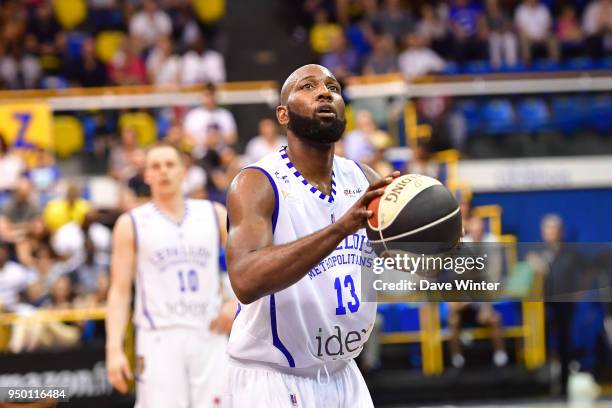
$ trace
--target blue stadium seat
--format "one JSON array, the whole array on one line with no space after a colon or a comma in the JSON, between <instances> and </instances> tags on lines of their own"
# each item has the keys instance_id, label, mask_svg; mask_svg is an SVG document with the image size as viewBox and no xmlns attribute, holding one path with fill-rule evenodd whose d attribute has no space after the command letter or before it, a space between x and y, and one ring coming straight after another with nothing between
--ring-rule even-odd
<instances>
[{"instance_id":1,"label":"blue stadium seat","mask_svg":"<svg viewBox=\"0 0 612 408\"><path fill-rule=\"evenodd\" d=\"M384 319L383 332L410 331L419 331L419 307L412 304L380 304L378 307L378 313L382 315Z\"/></svg>"},{"instance_id":2,"label":"blue stadium seat","mask_svg":"<svg viewBox=\"0 0 612 408\"><path fill-rule=\"evenodd\" d=\"M463 68L463 72L470 74L476 74L491 73L493 70L488 60L476 60L472 61L469 61L464 64Z\"/></svg>"},{"instance_id":3,"label":"blue stadium seat","mask_svg":"<svg viewBox=\"0 0 612 408\"><path fill-rule=\"evenodd\" d=\"M472 134L479 129L480 125L479 107L475 100L469 99L457 102L456 107L456 111L463 116L466 122L468 134Z\"/></svg>"},{"instance_id":4,"label":"blue stadium seat","mask_svg":"<svg viewBox=\"0 0 612 408\"><path fill-rule=\"evenodd\" d=\"M517 113L518 125L521 130L529 132L550 128L550 113L544 100L539 98L528 98L519 102L516 109Z\"/></svg>"},{"instance_id":5,"label":"blue stadium seat","mask_svg":"<svg viewBox=\"0 0 612 408\"><path fill-rule=\"evenodd\" d=\"M539 59L537 60L536 60L532 63L531 70L540 72L557 71L561 68L560 67L559 65L556 61L549 59Z\"/></svg>"},{"instance_id":6,"label":"blue stadium seat","mask_svg":"<svg viewBox=\"0 0 612 408\"><path fill-rule=\"evenodd\" d=\"M504 327L517 326L521 324L522 320L521 306L520 302L510 301L500 301L493 304L494 309L500 314L502 325Z\"/></svg>"},{"instance_id":7,"label":"blue stadium seat","mask_svg":"<svg viewBox=\"0 0 612 408\"><path fill-rule=\"evenodd\" d=\"M592 59L587 57L581 57L579 58L574 58L569 60L563 64L563 67L568 70L590 70L595 68L595 65Z\"/></svg>"},{"instance_id":8,"label":"blue stadium seat","mask_svg":"<svg viewBox=\"0 0 612 408\"><path fill-rule=\"evenodd\" d=\"M608 95L600 95L602 96L597 96L589 100L589 124L597 131L606 134L612 133L612 96Z\"/></svg>"},{"instance_id":9,"label":"blue stadium seat","mask_svg":"<svg viewBox=\"0 0 612 408\"><path fill-rule=\"evenodd\" d=\"M165 113L160 111L156 116L156 122L158 135L158 139L163 139L166 135L168 131L172 124L170 120L167 115L163 115Z\"/></svg>"},{"instance_id":10,"label":"blue stadium seat","mask_svg":"<svg viewBox=\"0 0 612 408\"><path fill-rule=\"evenodd\" d=\"M583 105L582 101L576 97L555 97L552 101L551 106L554 118L553 117L553 122L556 129L568 135L574 133L582 123L584 118Z\"/></svg>"},{"instance_id":11,"label":"blue stadium seat","mask_svg":"<svg viewBox=\"0 0 612 408\"><path fill-rule=\"evenodd\" d=\"M60 76L46 76L41 79L40 83L40 87L44 89L65 89L69 87L69 84L65 77Z\"/></svg>"},{"instance_id":12,"label":"blue stadium seat","mask_svg":"<svg viewBox=\"0 0 612 408\"><path fill-rule=\"evenodd\" d=\"M447 62L443 71L442 70L442 74L451 75L455 75L459 73L459 67L457 63L450 61L448 62Z\"/></svg>"},{"instance_id":13,"label":"blue stadium seat","mask_svg":"<svg viewBox=\"0 0 612 408\"><path fill-rule=\"evenodd\" d=\"M511 133L514 128L514 113L512 105L510 101L506 99L494 99L487 102L481 107L480 116L484 126L485 132L494 135Z\"/></svg>"},{"instance_id":14,"label":"blue stadium seat","mask_svg":"<svg viewBox=\"0 0 612 408\"><path fill-rule=\"evenodd\" d=\"M69 32L66 39L66 48L69 59L74 60L78 60L81 56L81 51L82 45L86 37L83 33L78 32Z\"/></svg>"},{"instance_id":15,"label":"blue stadium seat","mask_svg":"<svg viewBox=\"0 0 612 408\"><path fill-rule=\"evenodd\" d=\"M516 73L525 72L527 71L527 67L521 63L515 64L517 65L511 66L503 65L500 69L501 72L508 73Z\"/></svg>"},{"instance_id":16,"label":"blue stadium seat","mask_svg":"<svg viewBox=\"0 0 612 408\"><path fill-rule=\"evenodd\" d=\"M93 153L95 150L96 123L96 122L93 116L84 116L81 120L83 127L85 139L85 151L88 153Z\"/></svg>"},{"instance_id":17,"label":"blue stadium seat","mask_svg":"<svg viewBox=\"0 0 612 408\"><path fill-rule=\"evenodd\" d=\"M605 69L612 69L612 57L606 57L596 62L596 68Z\"/></svg>"}]
</instances>

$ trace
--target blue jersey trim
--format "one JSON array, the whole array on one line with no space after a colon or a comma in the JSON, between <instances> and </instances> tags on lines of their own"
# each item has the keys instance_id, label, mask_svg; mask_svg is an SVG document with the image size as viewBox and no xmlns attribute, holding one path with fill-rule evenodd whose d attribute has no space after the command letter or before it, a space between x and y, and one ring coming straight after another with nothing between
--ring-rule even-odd
<instances>
[{"instance_id":1,"label":"blue jersey trim","mask_svg":"<svg viewBox=\"0 0 612 408\"><path fill-rule=\"evenodd\" d=\"M277 324L276 317L276 313L275 298L274 294L270 294L270 312L271 326L273 345L277 348L283 353L287 360L290 367L295 367L295 362L293 357L284 345L278 336Z\"/></svg>"},{"instance_id":2,"label":"blue jersey trim","mask_svg":"<svg viewBox=\"0 0 612 408\"><path fill-rule=\"evenodd\" d=\"M141 298L143 310L143 314L148 321L152 329L156 328L152 318L146 306L146 297L144 287L143 278L139 268L137 268L137 276L141 283L140 288L141 286ZM139 246L138 231L136 221L132 213L130 211L129 214L130 218L133 225L134 234L134 238L135 252L137 255Z\"/></svg>"},{"instance_id":3,"label":"blue jersey trim","mask_svg":"<svg viewBox=\"0 0 612 408\"><path fill-rule=\"evenodd\" d=\"M276 226L278 217L279 209L279 196L278 189L271 175L264 169L260 167L256 166L249 166L244 168L247 169L251 168L259 170L264 173L267 177L274 191L275 199L275 206L272 218L272 230L274 234Z\"/></svg>"},{"instance_id":4,"label":"blue jersey trim","mask_svg":"<svg viewBox=\"0 0 612 408\"><path fill-rule=\"evenodd\" d=\"M234 318L234 320L235 320L241 311L241 305L239 302L237 308Z\"/></svg>"},{"instance_id":5,"label":"blue jersey trim","mask_svg":"<svg viewBox=\"0 0 612 408\"><path fill-rule=\"evenodd\" d=\"M368 178L360 164L356 161L353 160L353 161L365 177L368 182L369 184L369 182Z\"/></svg>"}]
</instances>

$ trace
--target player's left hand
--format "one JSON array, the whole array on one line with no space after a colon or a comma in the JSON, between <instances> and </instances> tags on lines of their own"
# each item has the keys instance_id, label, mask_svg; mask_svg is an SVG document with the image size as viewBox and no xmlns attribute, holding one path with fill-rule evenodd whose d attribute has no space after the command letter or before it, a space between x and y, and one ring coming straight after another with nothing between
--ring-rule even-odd
<instances>
[{"instance_id":1,"label":"player's left hand","mask_svg":"<svg viewBox=\"0 0 612 408\"><path fill-rule=\"evenodd\" d=\"M210 327L211 331L226 335L230 333L236 312L238 306L236 301L229 301L224 303L220 309L219 313L215 319L211 322Z\"/></svg>"}]
</instances>

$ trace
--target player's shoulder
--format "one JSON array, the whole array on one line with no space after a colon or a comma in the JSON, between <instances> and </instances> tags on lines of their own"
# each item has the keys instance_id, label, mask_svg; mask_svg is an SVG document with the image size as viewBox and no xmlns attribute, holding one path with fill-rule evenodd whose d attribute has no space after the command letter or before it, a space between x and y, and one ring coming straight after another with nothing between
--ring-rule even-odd
<instances>
[{"instance_id":1,"label":"player's shoulder","mask_svg":"<svg viewBox=\"0 0 612 408\"><path fill-rule=\"evenodd\" d=\"M368 181L369 177L366 167L362 164L354 160L348 159L344 157L335 155L334 158L334 162L335 172L338 172L346 176L350 176L359 179L365 178L366 181Z\"/></svg>"}]
</instances>

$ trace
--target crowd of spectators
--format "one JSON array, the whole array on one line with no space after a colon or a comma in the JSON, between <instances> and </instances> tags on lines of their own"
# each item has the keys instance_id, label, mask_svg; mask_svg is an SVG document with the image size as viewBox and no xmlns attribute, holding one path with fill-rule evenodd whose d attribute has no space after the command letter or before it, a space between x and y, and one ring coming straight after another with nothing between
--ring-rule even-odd
<instances>
[{"instance_id":1,"label":"crowd of spectators","mask_svg":"<svg viewBox=\"0 0 612 408\"><path fill-rule=\"evenodd\" d=\"M0 89L23 89L77 86L87 87L117 85L166 84L197 84L205 82L217 83L226 81L224 56L213 48L220 35L215 21L211 21L197 12L197 3L190 0L147 0L135 1L113 0L87 0L64 1L38 0L9 0L0 2ZM78 16L79 4L85 12Z\"/></svg>"},{"instance_id":2,"label":"crowd of spectators","mask_svg":"<svg viewBox=\"0 0 612 408\"><path fill-rule=\"evenodd\" d=\"M612 55L612 0L602 0L557 2L534 0L509 1L497 0L452 0L428 2L403 2L399 0L342 0L338 1L312 0L304 2L304 25L309 28L311 48L323 65L328 66L338 77L345 78L351 75L368 74L382 74L400 72L410 79L420 75L444 71L449 64L463 64L470 61L488 60L493 69L527 67L536 59L544 59L557 62L577 57L588 57L599 59Z\"/></svg>"}]
</instances>

